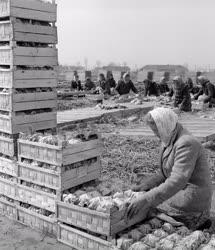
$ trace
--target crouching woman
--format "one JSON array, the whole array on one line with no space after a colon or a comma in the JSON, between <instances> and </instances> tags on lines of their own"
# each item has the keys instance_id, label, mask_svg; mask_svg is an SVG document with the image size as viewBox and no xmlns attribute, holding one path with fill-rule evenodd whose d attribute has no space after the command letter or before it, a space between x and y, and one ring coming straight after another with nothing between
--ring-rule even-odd
<instances>
[{"instance_id":1,"label":"crouching woman","mask_svg":"<svg viewBox=\"0 0 215 250\"><path fill-rule=\"evenodd\" d=\"M164 108L157 108L147 114L147 123L157 137L161 140L162 144L161 150L160 169L159 173L137 186L135 191L146 191L140 198L133 201L128 208L127 219L131 219L134 215L142 210L143 212L153 208L168 215L181 222L191 229L198 229L207 228L211 226L210 215L210 211L212 194L212 190L209 166L208 165L205 152L200 142L185 129L178 121L178 117L172 110Z\"/></svg>"}]
</instances>

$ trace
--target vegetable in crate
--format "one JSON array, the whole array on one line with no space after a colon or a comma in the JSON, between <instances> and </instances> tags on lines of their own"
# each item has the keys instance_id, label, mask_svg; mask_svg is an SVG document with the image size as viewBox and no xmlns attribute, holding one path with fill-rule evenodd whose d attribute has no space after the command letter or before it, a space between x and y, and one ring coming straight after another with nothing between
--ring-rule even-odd
<instances>
[{"instance_id":1,"label":"vegetable in crate","mask_svg":"<svg viewBox=\"0 0 215 250\"><path fill-rule=\"evenodd\" d=\"M117 247L121 250L128 250L133 243L133 241L134 240L125 238L121 238L117 240Z\"/></svg>"},{"instance_id":2,"label":"vegetable in crate","mask_svg":"<svg viewBox=\"0 0 215 250\"><path fill-rule=\"evenodd\" d=\"M156 236L152 234L149 234L145 236L142 240L144 243L152 248L154 248L159 241L160 240L158 236L157 238Z\"/></svg>"},{"instance_id":3,"label":"vegetable in crate","mask_svg":"<svg viewBox=\"0 0 215 250\"><path fill-rule=\"evenodd\" d=\"M129 249L130 250L150 250L150 247L145 244L142 242L137 242L133 244Z\"/></svg>"},{"instance_id":4,"label":"vegetable in crate","mask_svg":"<svg viewBox=\"0 0 215 250\"><path fill-rule=\"evenodd\" d=\"M138 229L135 229L131 230L128 234L129 238L131 238L134 242L138 241L142 240L140 239L144 236Z\"/></svg>"}]
</instances>

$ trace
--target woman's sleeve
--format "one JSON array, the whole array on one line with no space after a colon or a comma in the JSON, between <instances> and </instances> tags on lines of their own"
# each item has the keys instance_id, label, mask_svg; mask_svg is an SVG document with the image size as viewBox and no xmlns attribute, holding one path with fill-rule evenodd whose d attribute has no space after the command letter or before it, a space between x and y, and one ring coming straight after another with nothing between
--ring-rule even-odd
<instances>
[{"instance_id":1,"label":"woman's sleeve","mask_svg":"<svg viewBox=\"0 0 215 250\"><path fill-rule=\"evenodd\" d=\"M165 181L165 177L164 176L161 172L160 170L159 172L158 172L152 176L147 178L148 179L144 179L142 184L141 185L141 191L148 191L158 186Z\"/></svg>"},{"instance_id":2,"label":"woman's sleeve","mask_svg":"<svg viewBox=\"0 0 215 250\"><path fill-rule=\"evenodd\" d=\"M178 146L176 148L174 163L170 177L168 177L164 183L146 193L148 202L149 202L151 206L155 207L159 205L173 196L185 187L189 180L192 174L195 167L196 161L198 154L199 150L199 146L198 143L193 140L189 137L185 141Z\"/></svg>"}]
</instances>

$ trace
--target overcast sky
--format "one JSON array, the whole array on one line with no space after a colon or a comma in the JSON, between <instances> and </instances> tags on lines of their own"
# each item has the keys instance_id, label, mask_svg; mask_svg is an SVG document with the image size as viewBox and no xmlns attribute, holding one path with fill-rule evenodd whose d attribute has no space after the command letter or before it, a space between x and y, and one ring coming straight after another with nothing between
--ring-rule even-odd
<instances>
[{"instance_id":1,"label":"overcast sky","mask_svg":"<svg viewBox=\"0 0 215 250\"><path fill-rule=\"evenodd\" d=\"M75 64L79 62L84 65L84 57L88 58L88 62L90 66L94 65L98 59L104 64L111 62L121 63L126 62L134 68L134 65L141 66L148 64L188 64L193 67L196 65L215 67L215 0L57 0L58 6L58 10L59 60L61 64Z\"/></svg>"}]
</instances>

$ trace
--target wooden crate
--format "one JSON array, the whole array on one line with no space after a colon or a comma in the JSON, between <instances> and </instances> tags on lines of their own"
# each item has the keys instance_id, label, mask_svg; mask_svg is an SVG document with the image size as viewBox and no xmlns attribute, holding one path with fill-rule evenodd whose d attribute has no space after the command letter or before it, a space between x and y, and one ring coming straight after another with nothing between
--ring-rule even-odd
<instances>
[{"instance_id":1,"label":"wooden crate","mask_svg":"<svg viewBox=\"0 0 215 250\"><path fill-rule=\"evenodd\" d=\"M40 232L44 233L48 233L52 235L57 236L57 223L56 219L45 216L32 211L19 206L17 206L17 218L18 222L19 222L32 228Z\"/></svg>"},{"instance_id":2,"label":"wooden crate","mask_svg":"<svg viewBox=\"0 0 215 250\"><path fill-rule=\"evenodd\" d=\"M39 67L50 66L54 67L58 65L58 58L57 53L58 53L56 48L52 48L30 47L15 47L7 46L4 46L0 47L0 65L4 65L17 66L26 66Z\"/></svg>"},{"instance_id":3,"label":"wooden crate","mask_svg":"<svg viewBox=\"0 0 215 250\"><path fill-rule=\"evenodd\" d=\"M27 42L43 43L48 44L56 44L57 42L57 28L52 26L44 26L40 25L24 24L20 22L20 21L16 19L12 19L11 21L0 22L0 41L6 41Z\"/></svg>"},{"instance_id":4,"label":"wooden crate","mask_svg":"<svg viewBox=\"0 0 215 250\"><path fill-rule=\"evenodd\" d=\"M215 217L215 183L213 180L212 185L212 192L213 190L212 199L211 206L211 210L210 213L211 211L211 216L214 217Z\"/></svg>"},{"instance_id":5,"label":"wooden crate","mask_svg":"<svg viewBox=\"0 0 215 250\"><path fill-rule=\"evenodd\" d=\"M17 218L17 212L15 203L12 203L3 199L4 198L0 198L0 214L14 220L18 219Z\"/></svg>"},{"instance_id":6,"label":"wooden crate","mask_svg":"<svg viewBox=\"0 0 215 250\"><path fill-rule=\"evenodd\" d=\"M23 158L30 159L55 165L57 166L68 165L100 156L102 152L102 143L100 139L96 139L98 140L93 140L85 142L75 144L71 145L67 145L64 149L62 146L54 146L42 143L39 143L22 140L18 140L18 147L19 157Z\"/></svg>"},{"instance_id":7,"label":"wooden crate","mask_svg":"<svg viewBox=\"0 0 215 250\"><path fill-rule=\"evenodd\" d=\"M18 169L17 162L12 160L1 157L0 158L0 173L6 174L14 177L18 177Z\"/></svg>"},{"instance_id":8,"label":"wooden crate","mask_svg":"<svg viewBox=\"0 0 215 250\"><path fill-rule=\"evenodd\" d=\"M1 136L0 137L0 153L1 153L8 156L12 157L16 156L17 152L17 143L16 139L12 139Z\"/></svg>"},{"instance_id":9,"label":"wooden crate","mask_svg":"<svg viewBox=\"0 0 215 250\"><path fill-rule=\"evenodd\" d=\"M57 171L50 170L39 167L33 167L29 165L19 162L18 167L18 175L19 179L42 186L44 186L55 190L58 192L60 192L68 189L82 184L89 181L99 178L101 173L101 167L100 160L98 157L96 162L91 164L69 170L64 167L58 167Z\"/></svg>"},{"instance_id":10,"label":"wooden crate","mask_svg":"<svg viewBox=\"0 0 215 250\"><path fill-rule=\"evenodd\" d=\"M0 17L10 17L8 16L26 19L30 19L49 22L56 22L57 16L57 7L55 3L45 2L37 0L0 0Z\"/></svg>"},{"instance_id":11,"label":"wooden crate","mask_svg":"<svg viewBox=\"0 0 215 250\"><path fill-rule=\"evenodd\" d=\"M4 70L0 70L0 88L14 88L18 89L21 88L30 88L49 87L53 88L57 87L57 74L55 70Z\"/></svg>"},{"instance_id":12,"label":"wooden crate","mask_svg":"<svg viewBox=\"0 0 215 250\"><path fill-rule=\"evenodd\" d=\"M26 93L20 94L12 93L15 91L11 91L11 93L1 93L0 91L0 110L12 112L21 111L38 109L53 108L57 109L57 95L56 91L44 92Z\"/></svg>"},{"instance_id":13,"label":"wooden crate","mask_svg":"<svg viewBox=\"0 0 215 250\"><path fill-rule=\"evenodd\" d=\"M36 207L39 207L46 210L51 212L55 212L56 210L56 204L57 196L54 194L52 194L39 190L29 187L19 184L18 183L17 188L16 199L21 202L26 203L32 205Z\"/></svg>"},{"instance_id":14,"label":"wooden crate","mask_svg":"<svg viewBox=\"0 0 215 250\"><path fill-rule=\"evenodd\" d=\"M8 115L0 115L0 131L5 133L12 134L17 134L21 132L37 131L46 129L55 128L56 128L57 124L57 115L56 111L52 111L54 112L43 113L32 115L16 115L15 113L11 113Z\"/></svg>"},{"instance_id":15,"label":"wooden crate","mask_svg":"<svg viewBox=\"0 0 215 250\"><path fill-rule=\"evenodd\" d=\"M136 215L133 219L126 223L125 218L126 208L122 210L112 209L109 214L95 211L75 205L71 204L67 204L63 202L57 201L57 217L59 221L88 231L108 236L112 236L124 230L129 227L138 223L142 221L146 218L146 213L140 213Z\"/></svg>"},{"instance_id":16,"label":"wooden crate","mask_svg":"<svg viewBox=\"0 0 215 250\"><path fill-rule=\"evenodd\" d=\"M206 151L208 162L210 167L215 168L215 152L211 150L207 149Z\"/></svg>"},{"instance_id":17,"label":"wooden crate","mask_svg":"<svg viewBox=\"0 0 215 250\"><path fill-rule=\"evenodd\" d=\"M15 199L16 197L16 182L11 181L1 178L0 179L0 194L8 197L12 199Z\"/></svg>"},{"instance_id":18,"label":"wooden crate","mask_svg":"<svg viewBox=\"0 0 215 250\"><path fill-rule=\"evenodd\" d=\"M78 250L112 250L113 245L112 242L107 241L97 237L91 235L76 229L65 225L60 223L59 222L58 229L58 241L71 247Z\"/></svg>"}]
</instances>

